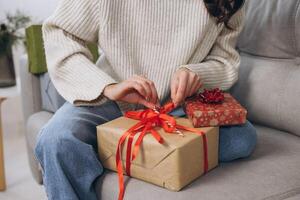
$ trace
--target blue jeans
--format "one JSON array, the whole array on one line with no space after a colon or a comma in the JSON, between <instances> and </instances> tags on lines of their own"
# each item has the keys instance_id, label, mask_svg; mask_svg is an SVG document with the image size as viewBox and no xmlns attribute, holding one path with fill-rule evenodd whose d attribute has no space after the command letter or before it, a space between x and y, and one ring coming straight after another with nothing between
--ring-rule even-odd
<instances>
[{"instance_id":1,"label":"blue jeans","mask_svg":"<svg viewBox=\"0 0 300 200\"><path fill-rule=\"evenodd\" d=\"M94 184L96 180L103 172L103 168L97 156L97 149L96 126L122 116L122 114L117 105L114 101L109 101L99 106L95 106L77 107L67 102L62 106L41 130L38 136L37 143L35 150L36 157L41 164L43 175L43 180L49 200L97 200ZM226 162L241 158L248 157L254 149L256 142L256 130L248 121L245 125L236 126L220 127L219 161ZM171 111L171 115L181 116L185 115L181 107Z\"/></svg>"}]
</instances>

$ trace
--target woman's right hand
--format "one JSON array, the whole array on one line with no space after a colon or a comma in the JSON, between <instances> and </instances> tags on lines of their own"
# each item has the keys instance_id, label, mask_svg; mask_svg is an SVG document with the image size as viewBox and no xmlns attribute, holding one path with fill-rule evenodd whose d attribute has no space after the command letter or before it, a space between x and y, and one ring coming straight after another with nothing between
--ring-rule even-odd
<instances>
[{"instance_id":1,"label":"woman's right hand","mask_svg":"<svg viewBox=\"0 0 300 200\"><path fill-rule=\"evenodd\" d=\"M157 91L153 82L145 77L143 76L142 76L135 75L130 78L119 83L107 85L104 89L103 93L104 95L105 96L111 100L117 101L121 101L130 103L141 104L149 108L154 108L155 106L159 106Z\"/></svg>"}]
</instances>

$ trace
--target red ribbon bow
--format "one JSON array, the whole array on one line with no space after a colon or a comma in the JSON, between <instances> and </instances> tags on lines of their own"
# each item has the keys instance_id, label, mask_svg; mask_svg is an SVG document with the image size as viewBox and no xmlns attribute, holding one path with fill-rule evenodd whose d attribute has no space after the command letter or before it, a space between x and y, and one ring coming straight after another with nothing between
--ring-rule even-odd
<instances>
[{"instance_id":1,"label":"red ribbon bow","mask_svg":"<svg viewBox=\"0 0 300 200\"><path fill-rule=\"evenodd\" d=\"M206 103L222 103L224 100L225 99L223 91L218 88L215 88L210 90L204 89L204 92L198 94L199 97L201 102Z\"/></svg>"},{"instance_id":2,"label":"red ribbon bow","mask_svg":"<svg viewBox=\"0 0 300 200\"><path fill-rule=\"evenodd\" d=\"M122 159L121 160L122 150L122 146L128 137L126 152L126 165L125 170L127 175L130 176L130 171L131 163L136 157L138 153L140 145L142 142L144 137L147 133L151 133L151 134L161 145L164 141L160 134L152 128L158 126L163 128L165 132L170 133L181 133L178 129L189 131L202 136L203 140L204 166L204 172L205 174L208 170L207 141L205 133L194 128L184 126L177 124L175 118L167 114L169 112L174 109L174 105L171 101L158 110L152 109L141 110L135 111L128 111L125 113L125 117L140 120L138 123L133 126L122 135L119 140L116 155L116 166L118 174L119 180L119 195L118 199L121 200L123 199L125 190L124 181ZM133 152L131 150L134 137L137 133L140 133L134 145Z\"/></svg>"}]
</instances>

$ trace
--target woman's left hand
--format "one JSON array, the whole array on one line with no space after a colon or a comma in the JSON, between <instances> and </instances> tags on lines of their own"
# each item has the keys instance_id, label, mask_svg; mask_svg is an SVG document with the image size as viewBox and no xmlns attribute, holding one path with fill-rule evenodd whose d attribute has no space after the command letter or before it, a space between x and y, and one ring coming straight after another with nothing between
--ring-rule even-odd
<instances>
[{"instance_id":1,"label":"woman's left hand","mask_svg":"<svg viewBox=\"0 0 300 200\"><path fill-rule=\"evenodd\" d=\"M194 94L199 90L202 85L201 79L200 78L197 74L186 68L179 68L174 74L171 81L171 98L176 107L184 101L186 97L192 96Z\"/></svg>"}]
</instances>

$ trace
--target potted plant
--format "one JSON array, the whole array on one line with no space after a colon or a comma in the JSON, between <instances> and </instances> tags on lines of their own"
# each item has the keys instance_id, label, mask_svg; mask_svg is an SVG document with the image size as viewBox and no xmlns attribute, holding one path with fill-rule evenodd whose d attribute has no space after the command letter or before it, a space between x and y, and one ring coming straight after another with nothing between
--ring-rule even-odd
<instances>
[{"instance_id":1,"label":"potted plant","mask_svg":"<svg viewBox=\"0 0 300 200\"><path fill-rule=\"evenodd\" d=\"M0 87L6 87L16 85L14 66L13 62L13 58L12 47L18 42L24 42L24 34L22 30L24 28L28 25L30 21L30 17L25 15L19 11L14 14L16 15L6 14L5 19L0 21Z\"/></svg>"}]
</instances>

